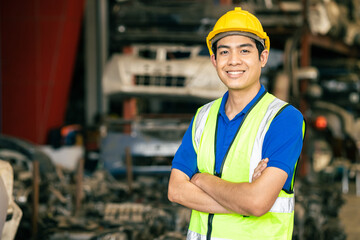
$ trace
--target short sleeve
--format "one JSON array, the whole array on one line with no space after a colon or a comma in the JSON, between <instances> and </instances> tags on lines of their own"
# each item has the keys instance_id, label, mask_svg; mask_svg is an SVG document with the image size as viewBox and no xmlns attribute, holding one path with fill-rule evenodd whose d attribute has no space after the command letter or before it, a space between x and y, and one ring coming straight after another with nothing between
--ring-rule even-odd
<instances>
[{"instance_id":1,"label":"short sleeve","mask_svg":"<svg viewBox=\"0 0 360 240\"><path fill-rule=\"evenodd\" d=\"M183 137L182 142L175 155L172 162L172 168L178 169L179 170L183 172L190 178L197 172L197 155L193 146L192 139L192 130L193 122L193 118L188 128Z\"/></svg>"}]
</instances>

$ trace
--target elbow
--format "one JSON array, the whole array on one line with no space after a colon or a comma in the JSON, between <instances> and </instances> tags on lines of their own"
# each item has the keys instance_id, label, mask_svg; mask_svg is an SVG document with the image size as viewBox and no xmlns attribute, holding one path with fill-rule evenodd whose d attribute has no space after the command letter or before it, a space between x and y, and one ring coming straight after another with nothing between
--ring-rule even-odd
<instances>
[{"instance_id":1,"label":"elbow","mask_svg":"<svg viewBox=\"0 0 360 240\"><path fill-rule=\"evenodd\" d=\"M260 217L264 215L264 214L268 212L268 211L261 209L254 209L251 215L256 217Z\"/></svg>"},{"instance_id":2,"label":"elbow","mask_svg":"<svg viewBox=\"0 0 360 240\"><path fill-rule=\"evenodd\" d=\"M171 202L175 202L175 198L174 195L169 192L168 191L168 195L166 196L168 196L168 200Z\"/></svg>"},{"instance_id":3,"label":"elbow","mask_svg":"<svg viewBox=\"0 0 360 240\"><path fill-rule=\"evenodd\" d=\"M187 176L178 170L174 169L173 169L169 180L167 196L169 201L172 202L176 203L181 204L181 202L184 197L184 188L186 188L186 184L190 181L184 176Z\"/></svg>"},{"instance_id":4,"label":"elbow","mask_svg":"<svg viewBox=\"0 0 360 240\"><path fill-rule=\"evenodd\" d=\"M167 197L168 195L168 200L171 202L177 203L178 201L178 195L175 190L176 189L173 189L170 185L168 188L168 192Z\"/></svg>"},{"instance_id":5,"label":"elbow","mask_svg":"<svg viewBox=\"0 0 360 240\"><path fill-rule=\"evenodd\" d=\"M260 217L267 213L270 209L264 202L265 201L260 201L259 199L252 201L248 206L250 207L247 210L248 214L252 216L259 217Z\"/></svg>"},{"instance_id":6,"label":"elbow","mask_svg":"<svg viewBox=\"0 0 360 240\"><path fill-rule=\"evenodd\" d=\"M260 198L259 198L254 201L253 202L252 211L252 215L258 217L260 217L267 213L270 209L266 203L266 201Z\"/></svg>"}]
</instances>

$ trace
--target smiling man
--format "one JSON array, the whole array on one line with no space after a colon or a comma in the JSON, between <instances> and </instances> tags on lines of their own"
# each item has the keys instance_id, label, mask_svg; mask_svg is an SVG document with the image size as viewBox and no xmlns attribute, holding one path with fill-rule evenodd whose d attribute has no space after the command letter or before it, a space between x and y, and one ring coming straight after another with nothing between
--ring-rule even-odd
<instances>
[{"instance_id":1,"label":"smiling man","mask_svg":"<svg viewBox=\"0 0 360 240\"><path fill-rule=\"evenodd\" d=\"M168 192L169 200L183 205L192 209L192 213L187 238L188 240L197 239L291 239L294 219L294 195L293 190L296 166L301 152L305 126L304 119L298 110L267 92L260 82L261 69L266 65L269 56L270 42L259 21L255 16L240 8L236 8L221 17L207 37L207 43L213 64L221 81L227 86L228 90L223 97L213 101L199 108L193 119L173 160Z\"/></svg>"}]
</instances>

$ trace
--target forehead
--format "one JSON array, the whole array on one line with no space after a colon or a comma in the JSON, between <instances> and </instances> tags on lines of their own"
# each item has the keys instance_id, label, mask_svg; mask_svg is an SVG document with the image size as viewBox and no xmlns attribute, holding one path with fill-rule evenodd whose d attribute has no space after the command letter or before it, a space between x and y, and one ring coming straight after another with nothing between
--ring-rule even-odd
<instances>
[{"instance_id":1,"label":"forehead","mask_svg":"<svg viewBox=\"0 0 360 240\"><path fill-rule=\"evenodd\" d=\"M246 36L236 35L231 35L222 38L218 40L218 42L217 46L224 45L235 45L250 44L254 46L255 46L255 40L251 38Z\"/></svg>"}]
</instances>

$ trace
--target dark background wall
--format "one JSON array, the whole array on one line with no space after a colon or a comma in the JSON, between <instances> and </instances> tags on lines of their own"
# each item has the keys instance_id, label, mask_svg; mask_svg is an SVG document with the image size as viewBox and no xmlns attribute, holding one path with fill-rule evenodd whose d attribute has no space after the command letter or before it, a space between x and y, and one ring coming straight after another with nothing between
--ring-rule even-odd
<instances>
[{"instance_id":1,"label":"dark background wall","mask_svg":"<svg viewBox=\"0 0 360 240\"><path fill-rule=\"evenodd\" d=\"M1 133L29 140L35 143L44 144L49 129L60 126L64 123L65 115L74 68L84 10L85 0L64 0L60 1L50 0L34 0L10 1L0 0L1 67Z\"/></svg>"}]
</instances>

